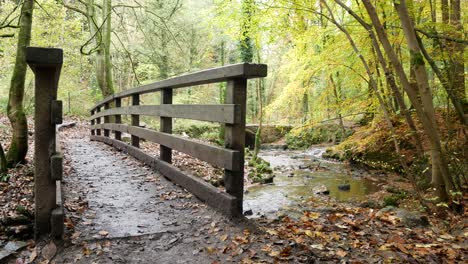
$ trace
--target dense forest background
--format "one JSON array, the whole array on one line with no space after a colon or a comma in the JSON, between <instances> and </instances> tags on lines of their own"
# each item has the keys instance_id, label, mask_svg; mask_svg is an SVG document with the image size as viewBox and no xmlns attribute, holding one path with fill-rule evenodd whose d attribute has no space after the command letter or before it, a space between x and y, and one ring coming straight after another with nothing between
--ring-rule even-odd
<instances>
[{"instance_id":1,"label":"dense forest background","mask_svg":"<svg viewBox=\"0 0 468 264\"><path fill-rule=\"evenodd\" d=\"M268 78L249 83L247 119L248 123L285 124L296 126L287 139L290 145L302 147L323 141L344 142L328 155L333 157L366 161L369 166L381 162L382 158L373 159L362 150L391 157L383 162L387 169L394 169L409 175L424 175L436 187L439 196L447 198L448 192L458 190L466 181L464 170L468 102L466 96L466 34L463 27L468 2L459 0L391 1L354 1L278 0L264 1L180 0L176 1L154 0L113 1L109 0L20 0L14 1L0 0L0 111L6 112L13 85L12 76L22 39L21 30L27 8L34 8L30 41L31 46L64 48L64 63L60 80L59 99L64 100L64 113L86 117L89 109L96 101L110 94L188 72L240 62L265 63L269 68ZM224 85L209 85L176 92L175 103L217 103L223 101ZM29 69L25 77L23 106L27 115L33 112L33 76ZM334 131L331 137L315 141L312 129L322 124L331 124L322 134ZM142 98L145 103L159 102L156 95ZM345 142L356 126L365 126Z\"/></svg>"}]
</instances>

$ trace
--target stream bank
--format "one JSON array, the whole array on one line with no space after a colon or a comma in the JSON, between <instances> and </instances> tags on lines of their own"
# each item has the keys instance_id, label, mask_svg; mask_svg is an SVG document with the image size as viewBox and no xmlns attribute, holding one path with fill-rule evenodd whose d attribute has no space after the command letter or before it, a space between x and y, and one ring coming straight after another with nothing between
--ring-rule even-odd
<instances>
[{"instance_id":1,"label":"stream bank","mask_svg":"<svg viewBox=\"0 0 468 264\"><path fill-rule=\"evenodd\" d=\"M378 177L381 178L384 174L377 172L372 172L362 168L358 168L345 163L322 158L322 154L325 152L327 147L321 146L315 146L304 151L298 150L264 149L260 150L259 157L269 162L275 176L272 184L254 185L249 187L246 193L244 204L245 210L252 213L254 217L273 217L279 212L289 214L293 214L295 206L302 202L318 195L324 196L324 195L341 202L362 202L367 199L367 195L372 194L380 190L381 186L376 181L370 179Z\"/></svg>"}]
</instances>

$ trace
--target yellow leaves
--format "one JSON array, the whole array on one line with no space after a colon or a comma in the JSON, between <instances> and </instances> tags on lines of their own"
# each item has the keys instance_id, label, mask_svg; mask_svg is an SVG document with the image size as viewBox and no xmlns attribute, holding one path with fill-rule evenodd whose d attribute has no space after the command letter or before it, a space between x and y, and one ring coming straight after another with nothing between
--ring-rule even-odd
<instances>
[{"instance_id":1,"label":"yellow leaves","mask_svg":"<svg viewBox=\"0 0 468 264\"><path fill-rule=\"evenodd\" d=\"M211 254L215 253L216 249L212 247L206 247L206 252L211 255Z\"/></svg>"},{"instance_id":2,"label":"yellow leaves","mask_svg":"<svg viewBox=\"0 0 468 264\"><path fill-rule=\"evenodd\" d=\"M320 213L316 212L306 212L308 211L304 212L304 216L308 218L313 220L317 219L321 216Z\"/></svg>"},{"instance_id":3,"label":"yellow leaves","mask_svg":"<svg viewBox=\"0 0 468 264\"><path fill-rule=\"evenodd\" d=\"M278 232L276 230L268 229L266 231L267 234L277 236L278 234Z\"/></svg>"},{"instance_id":4,"label":"yellow leaves","mask_svg":"<svg viewBox=\"0 0 468 264\"><path fill-rule=\"evenodd\" d=\"M333 240L338 241L340 240L340 236L335 232L332 232L330 235L330 236Z\"/></svg>"},{"instance_id":5,"label":"yellow leaves","mask_svg":"<svg viewBox=\"0 0 468 264\"><path fill-rule=\"evenodd\" d=\"M391 223L389 224L395 225L399 223L401 219L396 216L388 213L381 214L383 215L378 216L378 219L384 222Z\"/></svg>"}]
</instances>

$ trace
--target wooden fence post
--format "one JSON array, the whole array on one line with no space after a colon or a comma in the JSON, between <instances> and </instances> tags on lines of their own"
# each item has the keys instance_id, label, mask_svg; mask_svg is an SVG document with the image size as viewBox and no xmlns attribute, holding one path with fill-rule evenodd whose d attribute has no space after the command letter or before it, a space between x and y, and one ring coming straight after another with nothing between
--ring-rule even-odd
<instances>
[{"instance_id":1,"label":"wooden fence post","mask_svg":"<svg viewBox=\"0 0 468 264\"><path fill-rule=\"evenodd\" d=\"M57 115L52 112L53 103L57 98L57 92L58 84L63 58L63 51L60 49L28 47L26 53L26 60L29 65L35 74L35 112L34 116L35 120L35 150L34 161L35 167L34 184L35 206L35 237L37 238L50 232L51 228L50 224L52 211L56 206L56 183L51 174L51 157L55 154L56 124L58 120L54 120Z\"/></svg>"},{"instance_id":2,"label":"wooden fence post","mask_svg":"<svg viewBox=\"0 0 468 264\"><path fill-rule=\"evenodd\" d=\"M139 126L140 124L140 116L138 115L131 115L131 122L132 126ZM132 146L139 148L140 146L140 141L139 137L132 135L131 136L131 142ZM140 103L140 98L139 94L134 94L136 95L132 95L132 105L139 105Z\"/></svg>"},{"instance_id":3,"label":"wooden fence post","mask_svg":"<svg viewBox=\"0 0 468 264\"><path fill-rule=\"evenodd\" d=\"M101 129L96 129L96 134L97 136L101 136ZM100 124L101 122L101 117L100 117L96 119L96 124ZM100 106L96 108L96 113L97 113L101 112L101 108Z\"/></svg>"},{"instance_id":4,"label":"wooden fence post","mask_svg":"<svg viewBox=\"0 0 468 264\"><path fill-rule=\"evenodd\" d=\"M93 136L95 135L95 131L92 127L91 129L91 135ZM95 119L92 119L91 122L91 127L95 125ZM95 113L95 111L93 110L91 110L91 115L92 117Z\"/></svg>"},{"instance_id":5,"label":"wooden fence post","mask_svg":"<svg viewBox=\"0 0 468 264\"><path fill-rule=\"evenodd\" d=\"M235 210L237 211L231 213L234 216L242 215L243 211L243 205L244 173L245 124L246 120L246 105L247 79L235 79L227 82L226 95L225 104L234 104L238 106L236 115L238 120L233 124L225 124L225 147L231 149L239 151L239 157L237 166L232 170L225 169L223 180L226 188L226 192L237 198Z\"/></svg>"},{"instance_id":6,"label":"wooden fence post","mask_svg":"<svg viewBox=\"0 0 468 264\"><path fill-rule=\"evenodd\" d=\"M109 137L110 136L110 132L109 129L104 129L104 135L105 137ZM104 116L104 123L109 123L110 120L108 115ZM109 103L105 103L104 105L104 109L107 110L109 109Z\"/></svg>"},{"instance_id":7,"label":"wooden fence post","mask_svg":"<svg viewBox=\"0 0 468 264\"><path fill-rule=\"evenodd\" d=\"M160 120L160 131L166 133L172 134L172 118L170 117L162 117L161 115ZM171 163L172 163L172 149L162 145L160 145L160 159L166 162ZM164 104L172 104L173 94L173 90L171 89L163 89L161 92L161 105Z\"/></svg>"},{"instance_id":8,"label":"wooden fence post","mask_svg":"<svg viewBox=\"0 0 468 264\"><path fill-rule=\"evenodd\" d=\"M115 108L120 108L121 106L121 98L116 98L115 101ZM115 123L120 124L122 123L121 115L115 115ZM119 131L115 131L115 139L120 140L121 140L121 132Z\"/></svg>"}]
</instances>

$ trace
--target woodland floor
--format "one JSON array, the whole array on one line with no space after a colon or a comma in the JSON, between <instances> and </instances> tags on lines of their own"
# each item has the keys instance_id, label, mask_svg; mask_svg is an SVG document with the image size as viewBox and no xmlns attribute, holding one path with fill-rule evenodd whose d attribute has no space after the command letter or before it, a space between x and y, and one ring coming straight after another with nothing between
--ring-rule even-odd
<instances>
[{"instance_id":1,"label":"woodland floor","mask_svg":"<svg viewBox=\"0 0 468 264\"><path fill-rule=\"evenodd\" d=\"M190 194L132 158L101 143L89 141L87 127L80 122L77 127L65 130L62 138L65 157L65 178L66 236L64 242L44 241L36 243L29 239L27 248L8 259L7 263L238 263L453 263L467 262L468 236L467 210L460 214L430 214L418 213L412 221L404 221L403 217L393 210L380 210L344 203L321 197L305 202L297 209L303 214L296 219L280 215L274 219L248 219L230 220L205 205ZM7 184L0 185L2 196L1 204L3 214L14 214L11 209L18 203L32 209L32 177L15 177ZM0 246L10 239L0 232Z\"/></svg>"}]
</instances>

